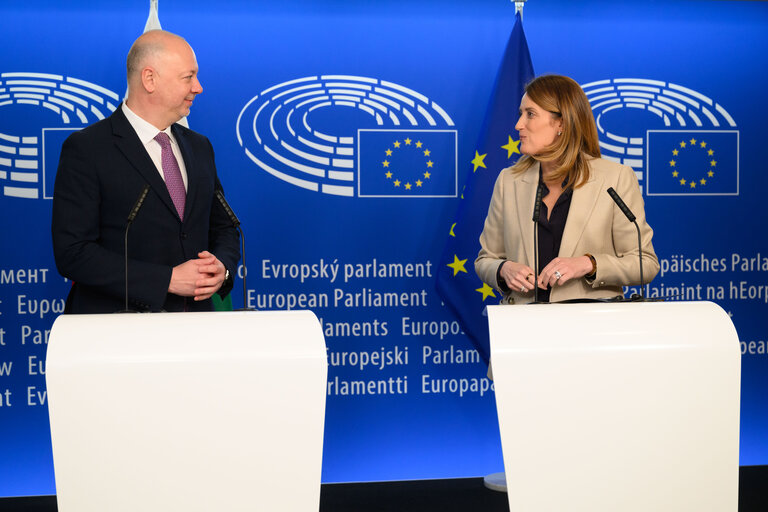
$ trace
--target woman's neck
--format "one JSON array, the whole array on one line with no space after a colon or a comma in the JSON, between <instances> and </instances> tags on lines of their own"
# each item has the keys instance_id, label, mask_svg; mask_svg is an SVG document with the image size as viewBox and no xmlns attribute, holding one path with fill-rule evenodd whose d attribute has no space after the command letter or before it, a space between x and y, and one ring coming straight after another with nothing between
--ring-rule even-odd
<instances>
[{"instance_id":1,"label":"woman's neck","mask_svg":"<svg viewBox=\"0 0 768 512\"><path fill-rule=\"evenodd\" d=\"M549 184L556 180L559 183L560 180L554 179L553 175L557 168L557 164L554 162L540 162L541 169L542 173L542 177L545 183Z\"/></svg>"}]
</instances>

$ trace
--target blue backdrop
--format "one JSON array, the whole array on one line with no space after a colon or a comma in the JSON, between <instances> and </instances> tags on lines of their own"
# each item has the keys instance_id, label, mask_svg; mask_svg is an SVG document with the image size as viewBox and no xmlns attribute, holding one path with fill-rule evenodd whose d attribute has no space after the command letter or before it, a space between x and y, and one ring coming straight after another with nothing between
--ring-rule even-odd
<instances>
[{"instance_id":1,"label":"blue backdrop","mask_svg":"<svg viewBox=\"0 0 768 512\"><path fill-rule=\"evenodd\" d=\"M336 482L476 476L503 469L493 393L476 352L434 290L440 257L468 174L491 91L514 20L514 6L505 0L348 2L343 0L221 3L163 0L159 10L162 27L185 36L197 53L203 90L189 116L190 127L211 137L222 183L246 230L249 271L248 304L263 309L310 308L321 318L329 349L329 390L322 481ZM768 242L763 230L768 216L762 202L768 176L761 154L768 85L768 6L763 2L669 0L628 4L605 1L531 0L525 8L524 24L535 72L567 74L584 85L598 117L604 155L630 163L637 170L663 271L651 286L652 295L682 294L689 300L713 300L731 313L743 345L741 465L768 464L768 358L766 352L768 301ZM0 496L55 493L44 380L47 334L70 285L56 273L50 242L51 191L60 141L70 132L110 113L126 92L124 56L146 22L149 1L31 1L0 4L0 369ZM245 299L237 285L232 297L236 307Z\"/></svg>"}]
</instances>

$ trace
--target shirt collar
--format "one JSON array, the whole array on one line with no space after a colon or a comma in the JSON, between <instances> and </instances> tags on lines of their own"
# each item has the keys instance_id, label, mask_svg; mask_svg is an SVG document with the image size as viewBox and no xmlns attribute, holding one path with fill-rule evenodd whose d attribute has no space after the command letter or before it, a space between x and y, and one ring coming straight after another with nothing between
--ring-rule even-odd
<instances>
[{"instance_id":1,"label":"shirt collar","mask_svg":"<svg viewBox=\"0 0 768 512\"><path fill-rule=\"evenodd\" d=\"M142 143L145 147L149 142L153 140L160 130L144 119L130 109L124 101L122 104L122 110L131 125L134 129ZM170 140L173 144L177 144L169 125L163 132L169 135Z\"/></svg>"},{"instance_id":2,"label":"shirt collar","mask_svg":"<svg viewBox=\"0 0 768 512\"><path fill-rule=\"evenodd\" d=\"M568 176L566 176L561 185L563 190L561 195L570 196L573 192L573 188L568 186ZM549 189L546 184L543 178L543 173L540 167L539 170L539 182L542 187L542 197L545 196L549 193Z\"/></svg>"}]
</instances>

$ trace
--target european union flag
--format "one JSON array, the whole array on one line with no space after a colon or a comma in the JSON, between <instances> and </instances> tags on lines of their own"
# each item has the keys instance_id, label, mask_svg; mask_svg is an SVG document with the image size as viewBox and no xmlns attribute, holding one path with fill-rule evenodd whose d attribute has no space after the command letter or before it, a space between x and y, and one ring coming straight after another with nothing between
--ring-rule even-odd
<instances>
[{"instance_id":1,"label":"european union flag","mask_svg":"<svg viewBox=\"0 0 768 512\"><path fill-rule=\"evenodd\" d=\"M647 195L739 195L739 169L738 164L739 132L734 130L700 130L696 131L670 130L648 130L647 135Z\"/></svg>"},{"instance_id":2,"label":"european union flag","mask_svg":"<svg viewBox=\"0 0 768 512\"><path fill-rule=\"evenodd\" d=\"M437 289L446 304L451 308L483 359L487 364L490 354L488 329L485 305L498 303L499 297L495 290L480 280L474 272L473 263L479 251L479 240L497 176L501 170L513 164L520 155L518 147L517 132L514 128L525 84L534 77L533 69L520 15L516 14L516 21L507 45L472 162L473 167L465 186L455 221L449 231L449 236L440 262L437 279Z\"/></svg>"},{"instance_id":3,"label":"european union flag","mask_svg":"<svg viewBox=\"0 0 768 512\"><path fill-rule=\"evenodd\" d=\"M376 130L362 129L358 131L358 196L366 197L457 197L457 130L411 130L389 129Z\"/></svg>"}]
</instances>

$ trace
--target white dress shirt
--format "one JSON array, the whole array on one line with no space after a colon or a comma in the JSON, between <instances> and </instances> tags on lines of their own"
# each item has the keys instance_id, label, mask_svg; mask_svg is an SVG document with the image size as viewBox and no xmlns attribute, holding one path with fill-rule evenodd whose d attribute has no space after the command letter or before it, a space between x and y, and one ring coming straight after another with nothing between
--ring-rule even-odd
<instances>
[{"instance_id":1,"label":"white dress shirt","mask_svg":"<svg viewBox=\"0 0 768 512\"><path fill-rule=\"evenodd\" d=\"M165 180L162 168L161 151L161 145L154 139L160 131L150 123L140 117L128 108L124 101L122 107L123 112L144 146L158 171L163 179ZM179 146L169 127L162 131L169 136L173 153L178 163L181 173L185 189L188 189L188 179L185 164L181 154Z\"/></svg>"}]
</instances>

